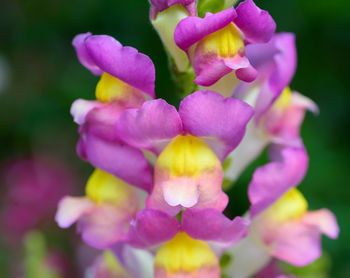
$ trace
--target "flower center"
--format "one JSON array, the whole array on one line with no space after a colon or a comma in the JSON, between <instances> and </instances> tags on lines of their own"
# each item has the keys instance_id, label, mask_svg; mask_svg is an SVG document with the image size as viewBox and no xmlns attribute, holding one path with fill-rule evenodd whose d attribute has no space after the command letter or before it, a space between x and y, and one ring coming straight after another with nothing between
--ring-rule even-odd
<instances>
[{"instance_id":1,"label":"flower center","mask_svg":"<svg viewBox=\"0 0 350 278\"><path fill-rule=\"evenodd\" d=\"M244 52L244 43L237 29L232 22L225 27L209 35L203 39L203 42L207 51L210 52L214 51L218 52L218 56L224 58L233 57L239 54Z\"/></svg>"},{"instance_id":2,"label":"flower center","mask_svg":"<svg viewBox=\"0 0 350 278\"><path fill-rule=\"evenodd\" d=\"M305 198L299 190L295 188L292 188L286 193L269 208L268 212L275 221L281 222L288 221L294 219L299 219L304 215L308 208L308 204Z\"/></svg>"},{"instance_id":3,"label":"flower center","mask_svg":"<svg viewBox=\"0 0 350 278\"><path fill-rule=\"evenodd\" d=\"M281 94L277 99L273 105L271 109L275 109L284 110L289 107L291 100L292 91L291 91L290 87L286 87L282 92Z\"/></svg>"},{"instance_id":4,"label":"flower center","mask_svg":"<svg viewBox=\"0 0 350 278\"><path fill-rule=\"evenodd\" d=\"M205 242L198 240L193 239L183 232L179 232L172 240L166 243L160 248L155 257L155 265L156 269L161 268L165 269L167 273L172 274L179 273L192 273L197 271L202 268L207 268L214 267L218 265L218 259L210 248Z\"/></svg>"},{"instance_id":5,"label":"flower center","mask_svg":"<svg viewBox=\"0 0 350 278\"><path fill-rule=\"evenodd\" d=\"M131 86L117 78L105 72L102 75L100 80L97 85L95 94L97 99L102 102L120 101L123 102L136 102L136 104L140 105L143 103L144 99L143 93L137 89Z\"/></svg>"},{"instance_id":6,"label":"flower center","mask_svg":"<svg viewBox=\"0 0 350 278\"><path fill-rule=\"evenodd\" d=\"M200 175L204 171L217 166L217 165L221 165L215 154L206 143L198 138L191 135L184 135L186 136L179 135L165 148L158 158L156 167L169 170L170 172L170 176L175 177L195 177Z\"/></svg>"},{"instance_id":7,"label":"flower center","mask_svg":"<svg viewBox=\"0 0 350 278\"><path fill-rule=\"evenodd\" d=\"M115 205L119 205L129 201L133 197L134 193L132 187L123 181L110 174L96 168L95 170L88 180L86 187L86 195L91 199L98 204L106 203L111 203Z\"/></svg>"}]
</instances>

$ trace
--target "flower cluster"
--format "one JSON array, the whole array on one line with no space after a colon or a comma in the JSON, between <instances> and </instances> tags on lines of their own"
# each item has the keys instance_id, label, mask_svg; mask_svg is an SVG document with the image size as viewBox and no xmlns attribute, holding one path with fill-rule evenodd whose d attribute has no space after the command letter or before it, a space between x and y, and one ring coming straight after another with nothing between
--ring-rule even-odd
<instances>
[{"instance_id":1,"label":"flower cluster","mask_svg":"<svg viewBox=\"0 0 350 278\"><path fill-rule=\"evenodd\" d=\"M278 259L296 266L304 266L316 260L321 254L321 233L335 239L339 232L334 215L326 209L308 211L307 202L297 187L304 177L308 166L308 157L299 132L306 110L317 113L317 107L311 100L288 88L296 67L295 36L289 33L275 34L276 25L269 13L257 7L252 0L242 1L237 8L231 7L215 13L207 12L203 18L198 17L196 0L151 0L150 19L161 38L176 70L174 74L194 73L198 91L186 91L178 109L161 99L154 98L155 67L149 57L107 35L79 34L72 40L79 60L93 74L101 76L95 91L96 101L78 99L72 104L71 113L79 128L78 155L96 168L86 183L85 197L66 196L59 203L56 220L60 227L66 228L77 222L77 229L85 243L104 252L87 271L89 277L236 277L251 277L260 271L273 259ZM251 205L247 214L230 219L223 213L230 199L223 189L223 184L235 181L241 173L268 145L271 162L256 169L248 188L248 195Z\"/></svg>"}]
</instances>

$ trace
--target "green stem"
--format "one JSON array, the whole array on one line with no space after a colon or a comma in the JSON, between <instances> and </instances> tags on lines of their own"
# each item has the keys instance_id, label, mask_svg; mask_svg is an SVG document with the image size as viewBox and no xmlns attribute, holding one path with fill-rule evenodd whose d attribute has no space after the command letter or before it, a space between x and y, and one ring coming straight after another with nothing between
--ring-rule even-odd
<instances>
[{"instance_id":1,"label":"green stem","mask_svg":"<svg viewBox=\"0 0 350 278\"><path fill-rule=\"evenodd\" d=\"M192 81L194 80L196 76L195 75L194 70L190 65L188 68L185 72L179 72L174 62L172 57L170 57L169 60L169 65L173 80L175 85L176 93L182 98L186 97L186 96L191 94L198 89L199 86L195 83Z\"/></svg>"}]
</instances>

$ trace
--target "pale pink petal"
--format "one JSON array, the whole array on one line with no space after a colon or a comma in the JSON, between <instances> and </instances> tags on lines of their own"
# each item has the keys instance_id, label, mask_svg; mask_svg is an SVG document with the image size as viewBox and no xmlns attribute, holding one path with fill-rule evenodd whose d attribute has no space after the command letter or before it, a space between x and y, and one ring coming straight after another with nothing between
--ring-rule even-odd
<instances>
[{"instance_id":1,"label":"pale pink petal","mask_svg":"<svg viewBox=\"0 0 350 278\"><path fill-rule=\"evenodd\" d=\"M302 222L310 225L314 225L318 227L322 233L333 239L337 239L339 232L339 227L336 219L333 213L327 209L320 209L322 210L311 211L307 212L302 218Z\"/></svg>"},{"instance_id":2,"label":"pale pink petal","mask_svg":"<svg viewBox=\"0 0 350 278\"><path fill-rule=\"evenodd\" d=\"M297 221L293 221L289 223L284 225L278 229L270 246L272 248L271 255L278 259L283 260L293 265L300 267L305 266L311 263L315 260L320 257L322 251L321 248L321 234L319 230L313 226L307 225Z\"/></svg>"},{"instance_id":3,"label":"pale pink petal","mask_svg":"<svg viewBox=\"0 0 350 278\"><path fill-rule=\"evenodd\" d=\"M86 121L86 117L89 112L95 108L100 106L103 104L97 101L91 101L80 99L76 99L78 100L74 101L71 107L70 112L74 119L74 122L80 125L84 124Z\"/></svg>"},{"instance_id":4,"label":"pale pink petal","mask_svg":"<svg viewBox=\"0 0 350 278\"><path fill-rule=\"evenodd\" d=\"M55 218L56 221L61 228L68 228L81 217L85 214L91 211L95 206L94 202L84 197L75 197L67 196L62 198L58 205L58 209Z\"/></svg>"}]
</instances>

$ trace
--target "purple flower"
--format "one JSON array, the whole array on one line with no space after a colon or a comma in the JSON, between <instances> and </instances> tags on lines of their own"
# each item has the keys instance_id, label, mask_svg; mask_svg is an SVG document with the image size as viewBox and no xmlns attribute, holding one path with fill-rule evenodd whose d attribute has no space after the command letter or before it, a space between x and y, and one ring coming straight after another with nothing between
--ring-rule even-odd
<instances>
[{"instance_id":1,"label":"purple flower","mask_svg":"<svg viewBox=\"0 0 350 278\"><path fill-rule=\"evenodd\" d=\"M318 113L318 109L315 103L306 97L296 92L292 91L288 86L295 71L296 61L295 39L293 34L283 33L274 36L272 40L266 44L261 44L249 45L247 48L247 55L252 63L258 70L259 74L257 80L251 83L241 82L235 90L234 97L245 101L255 108L254 120L247 125L247 132L239 147L228 158L234 161L240 160L240 163L228 163L228 168L225 174L228 179L232 180L236 180L247 165L253 161L262 151L269 144L274 143L295 146L300 145L300 128L307 110Z\"/></svg>"},{"instance_id":2,"label":"purple flower","mask_svg":"<svg viewBox=\"0 0 350 278\"><path fill-rule=\"evenodd\" d=\"M140 109L129 109L122 113L116 125L116 132L122 141L136 148L147 150L159 155L155 167L155 177L153 190L147 201L147 207L163 210L172 215L176 214L184 207L210 208L224 209L228 200L221 188L223 174L221 162L239 143L245 133L245 126L251 117L253 112L250 106L238 100L232 99L226 99L214 92L206 91L198 91L184 99L180 105L179 112L172 106L161 100L146 101Z\"/></svg>"},{"instance_id":3,"label":"purple flower","mask_svg":"<svg viewBox=\"0 0 350 278\"><path fill-rule=\"evenodd\" d=\"M216 14L207 13L204 19L194 16L188 17L182 20L176 28L174 36L176 44L187 53L190 61L194 68L197 77L194 82L203 86L210 86L229 73L234 71L238 79L250 82L256 78L257 73L250 63L245 54L245 46L250 43L260 43L269 41L275 30L275 23L268 13L259 9L252 0L246 0L239 5L236 10L233 7Z\"/></svg>"},{"instance_id":4,"label":"purple flower","mask_svg":"<svg viewBox=\"0 0 350 278\"><path fill-rule=\"evenodd\" d=\"M294 188L301 182L305 174L307 165L307 157L304 149L286 148L281 150L274 150L273 161L268 164L257 169L249 186L248 193L251 204L250 213L252 221L250 232L262 242L271 256L297 266L303 266L310 263L319 257L321 253L320 240L321 233L331 238L337 238L339 229L335 217L329 210L325 209L307 212L307 203L301 192Z\"/></svg>"},{"instance_id":5,"label":"purple flower","mask_svg":"<svg viewBox=\"0 0 350 278\"><path fill-rule=\"evenodd\" d=\"M123 111L128 110L124 105L117 102L109 103L105 104L97 101L89 101L78 99L73 104L71 108L71 112L76 123L80 125L79 131L80 137L77 147L77 152L81 158L90 162L95 167L112 174L121 179L133 185L146 191L150 191L152 184L152 176L151 167L141 151L126 144L118 139L115 133L114 127Z\"/></svg>"},{"instance_id":6,"label":"purple flower","mask_svg":"<svg viewBox=\"0 0 350 278\"><path fill-rule=\"evenodd\" d=\"M79 99L73 103L71 110L74 119L80 126L79 130L80 138L77 148L79 156L88 161L95 167L113 174L131 184L149 192L152 182L152 175L150 166L142 152L117 140L114 130L114 126L120 115L126 109L138 107L147 99L154 98L154 89L155 71L154 66L150 58L131 47L124 47L113 38L105 35L93 36L89 33L77 35L74 39L73 43L79 59L84 66L89 69L92 73L102 75L96 89L96 95L97 101L87 101Z\"/></svg>"}]
</instances>

